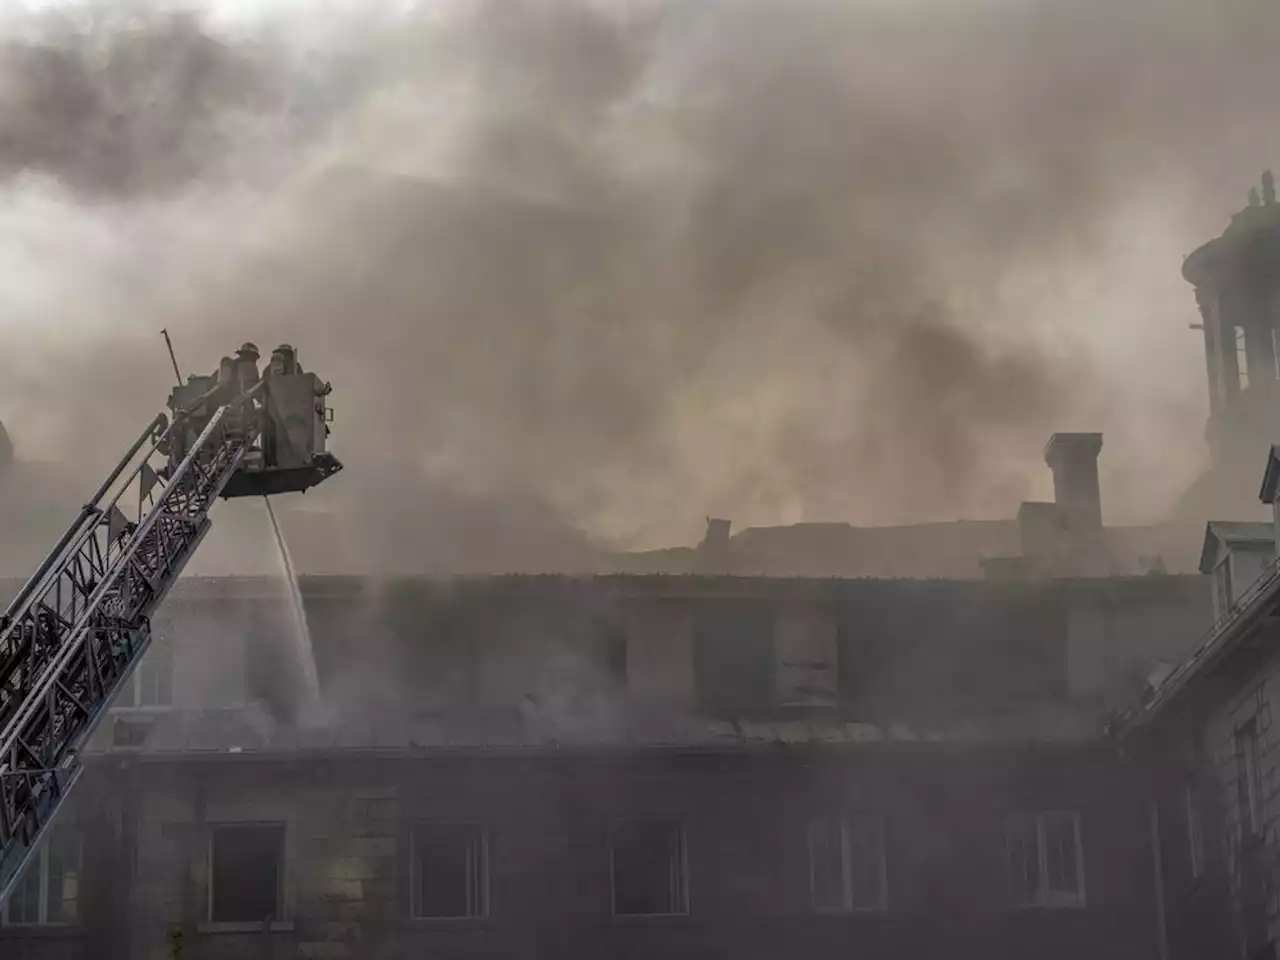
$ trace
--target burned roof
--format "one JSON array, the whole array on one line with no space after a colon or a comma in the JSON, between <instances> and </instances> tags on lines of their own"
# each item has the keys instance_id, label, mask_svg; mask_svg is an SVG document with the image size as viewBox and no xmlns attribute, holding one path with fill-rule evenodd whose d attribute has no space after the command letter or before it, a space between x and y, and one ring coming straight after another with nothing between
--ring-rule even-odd
<instances>
[{"instance_id":1,"label":"burned roof","mask_svg":"<svg viewBox=\"0 0 1280 960\"><path fill-rule=\"evenodd\" d=\"M777 747L866 747L892 745L1014 745L1027 743L1076 744L1096 739L1101 729L1097 717L1059 706L1009 717L965 720L931 726L906 721L875 724L850 721L834 715L775 720L720 718L617 708L587 724L525 709L497 709L456 712L373 711L310 727L278 724L254 708L212 711L173 711L134 716L119 714L107 722L91 753L122 752L112 741L113 724L134 725L139 732L124 750L146 758L267 756L298 753L369 752L403 755L496 754L507 752L681 748L716 751L738 751Z\"/></svg>"}]
</instances>

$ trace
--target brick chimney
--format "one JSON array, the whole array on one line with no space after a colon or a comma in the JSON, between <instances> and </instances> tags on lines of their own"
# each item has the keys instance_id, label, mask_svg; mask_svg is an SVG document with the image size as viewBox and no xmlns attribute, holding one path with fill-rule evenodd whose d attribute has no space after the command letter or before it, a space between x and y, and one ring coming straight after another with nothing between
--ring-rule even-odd
<instances>
[{"instance_id":1,"label":"brick chimney","mask_svg":"<svg viewBox=\"0 0 1280 960\"><path fill-rule=\"evenodd\" d=\"M1045 461L1053 473L1055 499L1066 552L1070 564L1077 573L1095 572L1104 559L1100 488L1097 461L1102 445L1102 433L1056 433L1050 439L1044 451Z\"/></svg>"}]
</instances>

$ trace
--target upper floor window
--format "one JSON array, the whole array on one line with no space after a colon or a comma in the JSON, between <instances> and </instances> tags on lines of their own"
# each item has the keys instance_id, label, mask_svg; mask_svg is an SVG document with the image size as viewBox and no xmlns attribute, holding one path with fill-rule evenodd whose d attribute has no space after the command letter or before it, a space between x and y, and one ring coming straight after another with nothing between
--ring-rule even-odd
<instances>
[{"instance_id":1,"label":"upper floor window","mask_svg":"<svg viewBox=\"0 0 1280 960\"><path fill-rule=\"evenodd\" d=\"M680 823L669 821L638 820L618 822L614 827L611 840L611 864L613 911L616 916L659 916L682 915L689 913L688 873L684 831Z\"/></svg>"},{"instance_id":2,"label":"upper floor window","mask_svg":"<svg viewBox=\"0 0 1280 960\"><path fill-rule=\"evenodd\" d=\"M877 818L816 817L809 822L808 839L810 870L810 895L812 908L818 912L845 913L856 911L882 911L887 909L887 891L883 823Z\"/></svg>"},{"instance_id":3,"label":"upper floor window","mask_svg":"<svg viewBox=\"0 0 1280 960\"><path fill-rule=\"evenodd\" d=\"M1073 812L1060 811L1011 816L1006 825L1006 844L1012 904L1017 907L1083 907L1085 903L1084 868L1078 815Z\"/></svg>"},{"instance_id":4,"label":"upper floor window","mask_svg":"<svg viewBox=\"0 0 1280 960\"><path fill-rule=\"evenodd\" d=\"M6 925L33 925L46 926L69 925L80 922L80 907L82 860L81 838L76 832L65 829L55 829L50 831L30 860L8 900L0 910L0 917Z\"/></svg>"},{"instance_id":5,"label":"upper floor window","mask_svg":"<svg viewBox=\"0 0 1280 960\"><path fill-rule=\"evenodd\" d=\"M1204 871L1205 849L1198 794L1194 785L1189 785L1184 788L1185 811L1188 831L1189 859L1192 876L1199 877Z\"/></svg>"},{"instance_id":6,"label":"upper floor window","mask_svg":"<svg viewBox=\"0 0 1280 960\"><path fill-rule=\"evenodd\" d=\"M1238 816L1243 830L1249 834L1255 835L1261 832L1261 802L1257 755L1257 728L1254 719L1249 719L1236 730Z\"/></svg>"},{"instance_id":7,"label":"upper floor window","mask_svg":"<svg viewBox=\"0 0 1280 960\"><path fill-rule=\"evenodd\" d=\"M1241 390L1247 389L1249 385L1249 374L1246 330L1241 326L1234 326L1234 331L1238 376L1238 383Z\"/></svg>"},{"instance_id":8,"label":"upper floor window","mask_svg":"<svg viewBox=\"0 0 1280 960\"><path fill-rule=\"evenodd\" d=\"M155 639L151 644L113 704L120 709L162 709L172 706L173 651L171 644Z\"/></svg>"},{"instance_id":9,"label":"upper floor window","mask_svg":"<svg viewBox=\"0 0 1280 960\"><path fill-rule=\"evenodd\" d=\"M488 915L488 841L486 832L479 825L454 823L418 824L413 833L412 887L413 915L415 919L455 919L480 918Z\"/></svg>"}]
</instances>

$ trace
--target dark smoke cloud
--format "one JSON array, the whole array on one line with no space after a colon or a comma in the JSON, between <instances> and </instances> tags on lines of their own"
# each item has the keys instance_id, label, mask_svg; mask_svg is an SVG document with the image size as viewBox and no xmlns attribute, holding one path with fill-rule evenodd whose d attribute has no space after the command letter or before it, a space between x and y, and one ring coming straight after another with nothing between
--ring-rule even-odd
<instances>
[{"instance_id":1,"label":"dark smoke cloud","mask_svg":"<svg viewBox=\"0 0 1280 960\"><path fill-rule=\"evenodd\" d=\"M12 218L66 225L65 290L31 302L54 304L88 333L31 337L29 358L0 396L40 410L40 434L10 423L18 442L102 450L166 389L154 331L165 324L205 367L245 337L296 342L307 365L335 381L340 451L352 469L320 496L344 508L358 554L402 550L408 564L468 537L452 521L501 503L522 544L489 551L493 566L533 554L549 529L579 559L584 537L643 544L692 540L708 511L749 523L839 518L864 523L1009 513L1042 482L1041 444L1053 429L1106 429L1111 515L1175 493L1193 477L1201 451L1198 344L1180 329L1194 314L1176 259L1218 229L1280 140L1266 125L1279 74L1280 15L1258 4L1206 8L1170 0L863 4L835 0L615 3L473 2L332 45L299 63L264 42L210 38L193 20L164 21L183 38L158 58L122 54L130 92L161 76L188 78L166 102L123 94L124 122L82 89L90 57L66 54L71 79L30 87L43 102L72 104L47 131L29 108L0 112L0 163L56 180L14 180ZM95 49L153 49L110 33L83 40ZM492 526L465 526L479 542L505 542ZM127 238L101 254L93 237ZM297 128L298 102L309 104L309 126ZM103 394L116 402L77 420Z\"/></svg>"},{"instance_id":2,"label":"dark smoke cloud","mask_svg":"<svg viewBox=\"0 0 1280 960\"><path fill-rule=\"evenodd\" d=\"M148 14L143 21L131 13L113 16L108 12L85 23L50 17L35 40L9 40L0 47L0 170L11 175L22 170L50 174L85 195L110 197L179 190L197 179L217 174L259 120L283 108L283 97L271 61L208 36L198 18L190 14Z\"/></svg>"}]
</instances>

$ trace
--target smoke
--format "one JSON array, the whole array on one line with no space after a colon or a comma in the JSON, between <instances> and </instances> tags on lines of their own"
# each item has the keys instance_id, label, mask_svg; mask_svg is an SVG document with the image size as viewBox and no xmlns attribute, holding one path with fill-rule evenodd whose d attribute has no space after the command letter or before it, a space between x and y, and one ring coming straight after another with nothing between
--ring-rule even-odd
<instances>
[{"instance_id":1,"label":"smoke","mask_svg":"<svg viewBox=\"0 0 1280 960\"><path fill-rule=\"evenodd\" d=\"M1060 4L1039 0L864 2L473 0L358 21L295 13L250 27L157 12L63 18L57 31L22 20L2 54L0 261L12 278L0 304L13 345L0 372L0 412L20 449L86 466L109 459L168 389L160 326L203 368L245 339L297 344L304 364L335 383L335 447L351 469L314 496L343 514L343 544L364 564L448 566L463 543L470 568L584 564L588 542L633 546L692 541L707 512L760 523L832 518L867 523L1008 514L1042 482L1041 445L1052 430L1105 430L1106 507L1113 522L1160 513L1200 468L1203 368L1179 256L1218 232L1280 140L1265 124L1279 76L1280 14L1261 4L1190 5L1177 0Z\"/></svg>"}]
</instances>

